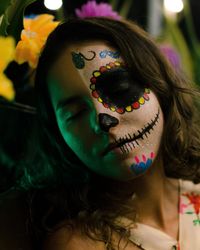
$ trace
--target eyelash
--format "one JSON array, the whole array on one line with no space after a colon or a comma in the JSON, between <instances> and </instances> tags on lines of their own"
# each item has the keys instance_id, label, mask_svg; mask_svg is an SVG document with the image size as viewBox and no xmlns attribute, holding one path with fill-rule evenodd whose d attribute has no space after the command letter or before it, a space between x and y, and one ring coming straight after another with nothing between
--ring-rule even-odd
<instances>
[{"instance_id":1,"label":"eyelash","mask_svg":"<svg viewBox=\"0 0 200 250\"><path fill-rule=\"evenodd\" d=\"M79 118L81 114L82 115L86 110L86 108L84 108L78 111L78 112L71 116L66 119L67 122L75 119Z\"/></svg>"}]
</instances>

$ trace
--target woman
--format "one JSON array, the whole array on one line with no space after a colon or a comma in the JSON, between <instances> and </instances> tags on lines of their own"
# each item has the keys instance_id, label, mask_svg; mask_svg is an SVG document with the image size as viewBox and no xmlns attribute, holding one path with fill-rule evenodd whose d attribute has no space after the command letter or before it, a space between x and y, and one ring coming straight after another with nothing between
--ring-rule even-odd
<instances>
[{"instance_id":1,"label":"woman","mask_svg":"<svg viewBox=\"0 0 200 250\"><path fill-rule=\"evenodd\" d=\"M83 20L72 20L58 26L50 36L41 55L36 75L36 88L38 99L38 110L41 120L41 151L48 161L45 166L49 174L49 187L53 181L52 191L47 191L45 204L51 204L42 216L43 225L37 225L45 237L44 248L61 250L76 249L135 249L156 250L181 249L200 249L200 241L197 236L200 232L199 217L200 186L192 182L199 182L200 140L196 91L192 89L179 73L172 69L157 47L144 31L133 23L102 18L92 18ZM51 230L45 235L44 223Z\"/></svg>"}]
</instances>

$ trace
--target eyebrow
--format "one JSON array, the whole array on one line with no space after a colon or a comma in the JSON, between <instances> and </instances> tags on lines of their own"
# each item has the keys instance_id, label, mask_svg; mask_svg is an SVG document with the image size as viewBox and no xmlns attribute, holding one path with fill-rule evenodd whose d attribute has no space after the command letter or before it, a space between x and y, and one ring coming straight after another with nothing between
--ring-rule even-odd
<instances>
[{"instance_id":1,"label":"eyebrow","mask_svg":"<svg viewBox=\"0 0 200 250\"><path fill-rule=\"evenodd\" d=\"M71 105L75 103L80 102L80 98L81 100L80 96L71 96L73 97L66 98L59 101L56 106L56 110L62 109L64 107Z\"/></svg>"}]
</instances>

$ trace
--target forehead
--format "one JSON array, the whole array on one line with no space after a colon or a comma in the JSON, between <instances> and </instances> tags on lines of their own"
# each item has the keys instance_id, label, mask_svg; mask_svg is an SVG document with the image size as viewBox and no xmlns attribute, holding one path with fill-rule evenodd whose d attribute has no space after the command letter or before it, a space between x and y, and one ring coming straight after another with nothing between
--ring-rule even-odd
<instances>
[{"instance_id":1,"label":"forehead","mask_svg":"<svg viewBox=\"0 0 200 250\"><path fill-rule=\"evenodd\" d=\"M104 41L84 41L86 42L76 43L68 46L67 48L58 59L54 68L54 70L59 63L59 68L63 69L61 68L61 62L63 67L64 66L66 71L66 66L70 68L70 72L73 68L73 73L79 74L82 75L86 75L91 72L94 68L102 65L119 58L119 53L115 48Z\"/></svg>"},{"instance_id":2,"label":"forehead","mask_svg":"<svg viewBox=\"0 0 200 250\"><path fill-rule=\"evenodd\" d=\"M91 78L95 70L97 72L99 68L117 60L123 61L122 60L119 55L119 51L107 43L103 41L84 41L86 42L76 43L68 46L54 64L48 76L48 86L51 93L56 93L62 96L62 93L67 91L68 95L79 94L75 92L84 91L89 88ZM58 92L60 88L60 93Z\"/></svg>"}]
</instances>

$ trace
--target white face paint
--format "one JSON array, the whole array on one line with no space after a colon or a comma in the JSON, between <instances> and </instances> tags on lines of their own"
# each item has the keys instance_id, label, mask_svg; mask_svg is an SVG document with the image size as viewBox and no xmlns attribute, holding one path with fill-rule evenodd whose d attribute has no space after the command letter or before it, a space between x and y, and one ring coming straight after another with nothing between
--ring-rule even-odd
<instances>
[{"instance_id":1,"label":"white face paint","mask_svg":"<svg viewBox=\"0 0 200 250\"><path fill-rule=\"evenodd\" d=\"M157 98L151 90L145 89L145 85L135 81L133 76L128 71L123 60L119 55L118 51L102 41L95 41L91 42L86 42L69 46L55 63L49 75L48 87L60 131L67 144L84 163L89 168L99 174L107 176L114 179L127 180L142 175L148 170L158 153L163 131L163 114Z\"/></svg>"}]
</instances>

